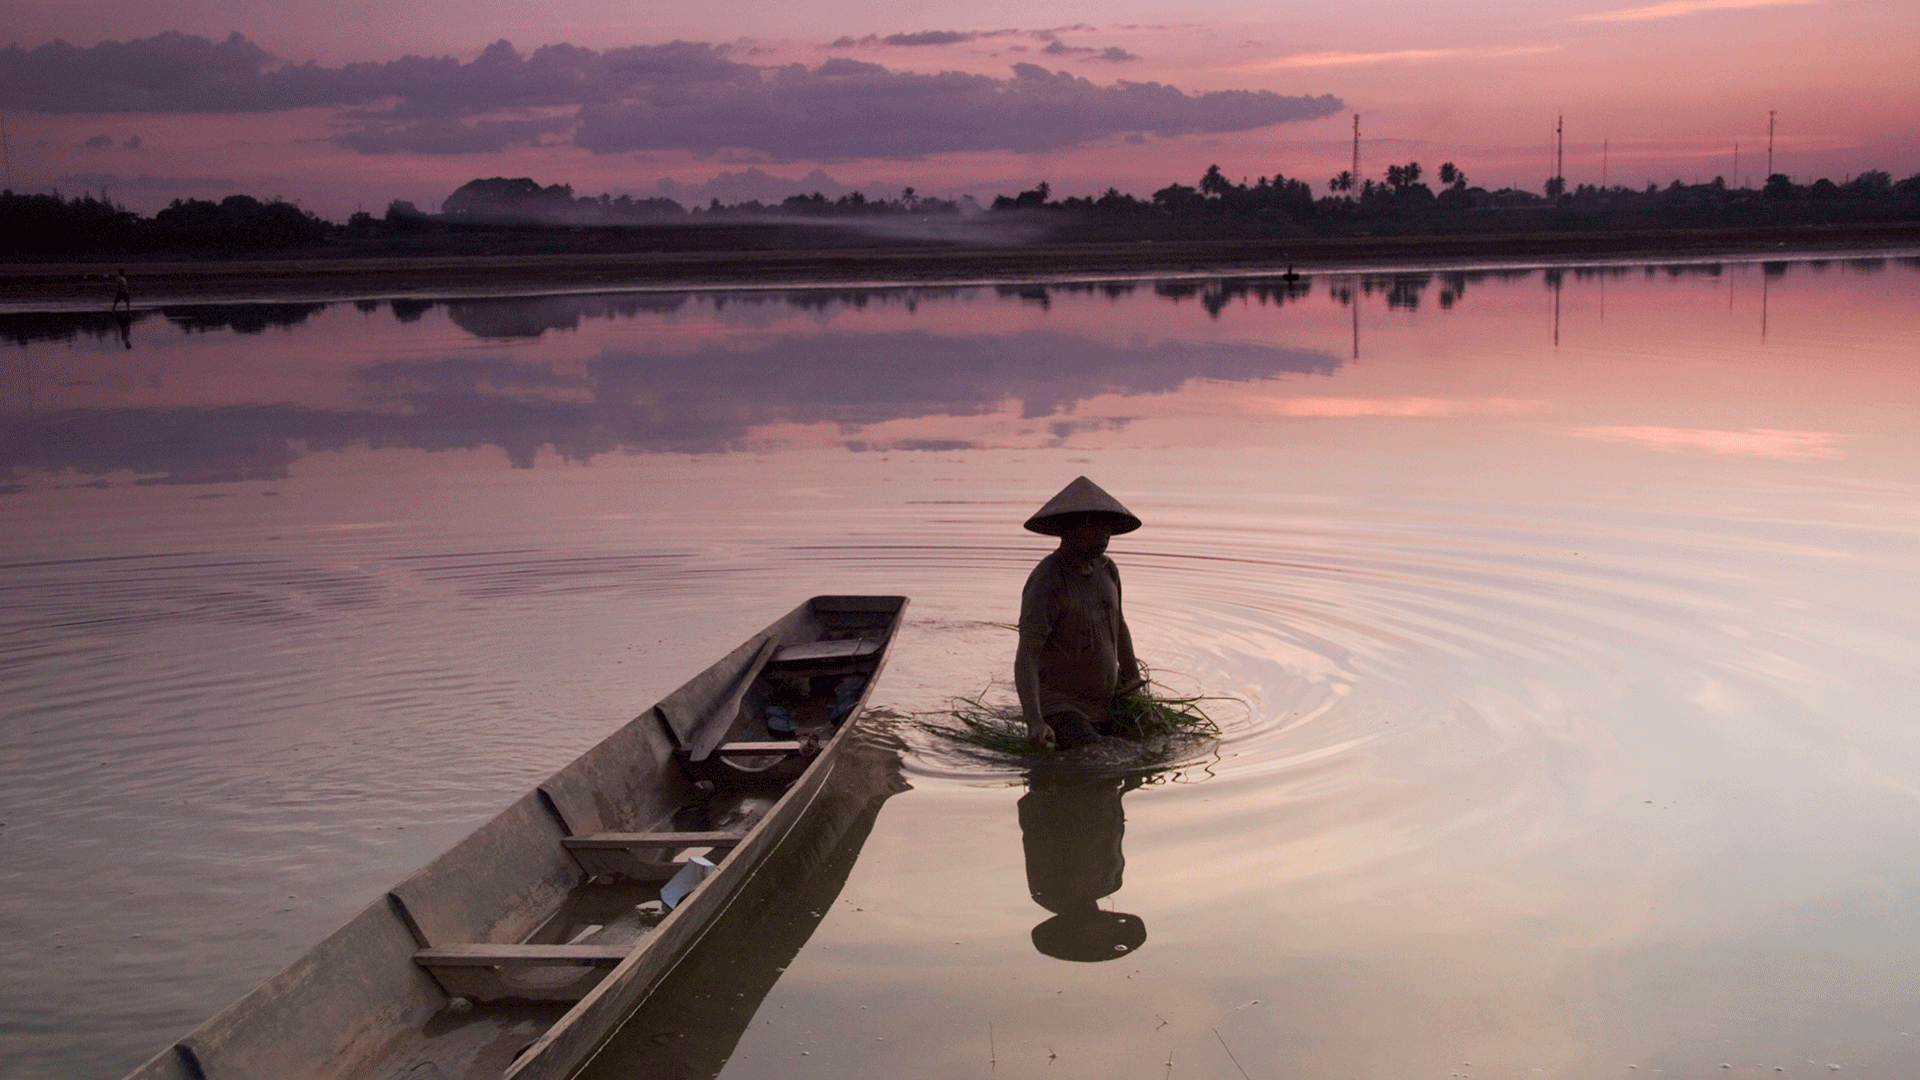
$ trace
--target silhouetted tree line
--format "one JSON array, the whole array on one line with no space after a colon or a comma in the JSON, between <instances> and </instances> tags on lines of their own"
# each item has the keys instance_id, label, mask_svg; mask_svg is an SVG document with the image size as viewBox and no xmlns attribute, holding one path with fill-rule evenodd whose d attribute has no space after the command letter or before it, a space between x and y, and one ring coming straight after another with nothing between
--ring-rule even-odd
<instances>
[{"instance_id":1,"label":"silhouetted tree line","mask_svg":"<svg viewBox=\"0 0 1920 1080\"><path fill-rule=\"evenodd\" d=\"M149 219L114 203L104 195L88 194L68 199L57 194L17 194L9 190L0 193L0 256L57 257L91 254L258 252L312 246L323 242L338 228L295 205L277 199L264 202L247 195L231 195L217 203L204 200L176 200Z\"/></svg>"},{"instance_id":2,"label":"silhouetted tree line","mask_svg":"<svg viewBox=\"0 0 1920 1080\"><path fill-rule=\"evenodd\" d=\"M818 192L791 196L776 204L750 200L724 205L717 197L704 206L687 207L666 197L636 199L628 195L575 196L569 184L540 185L530 178L472 179L445 199L438 214L428 214L406 200L394 200L381 218L361 211L352 215L340 235L355 240L394 240L404 244L424 243L456 246L481 239L492 252L516 245L535 244L556 225L575 231L597 230L594 236L576 237L572 249L623 243L622 234L657 250L701 249L713 245L726 245L803 247L832 240L811 231L811 224L893 216L960 215L965 208L961 202L920 196L909 186L895 199L871 198L857 191L832 199ZM734 232L693 235L674 241L671 226L693 223L729 226ZM787 229L792 235L746 234L739 229Z\"/></svg>"},{"instance_id":3,"label":"silhouetted tree line","mask_svg":"<svg viewBox=\"0 0 1920 1080\"><path fill-rule=\"evenodd\" d=\"M1721 177L1709 183L1599 187L1550 178L1541 192L1471 186L1465 172L1449 161L1437 169L1438 192L1428 185L1419 162L1390 165L1378 181L1343 172L1328 181L1329 194L1317 197L1311 183L1279 174L1234 184L1215 164L1191 186L1173 182L1144 199L1109 188L1097 197L1054 198L1049 184L992 200L993 212L1038 217L1061 240L1503 233L1920 221L1920 173L1895 183L1887 172L1872 170L1838 183L1822 178L1804 186L1776 173L1760 188L1730 188ZM0 257L31 258L151 254L242 254L314 247L332 240L382 241L373 250L402 250L480 244L483 251L501 250L500 243L542 244L553 228L620 227L568 241L578 248L651 232L647 243L660 250L701 249L735 244L801 247L829 242L812 223L895 217L966 216L980 212L969 198L958 201L920 196L909 186L894 200L854 192L831 199L818 192L768 204L755 200L688 208L669 198L576 197L569 185L496 177L472 180L448 196L437 215L396 199L381 217L359 211L340 227L290 203L235 194L220 201L177 200L148 219L101 196L0 193ZM676 239L673 225L701 222L716 228ZM876 242L853 229L843 242Z\"/></svg>"},{"instance_id":4,"label":"silhouetted tree line","mask_svg":"<svg viewBox=\"0 0 1920 1080\"><path fill-rule=\"evenodd\" d=\"M1345 170L1328 181L1329 195L1316 198L1311 184L1279 174L1235 184L1212 165L1194 186L1173 183L1144 200L1111 188L1098 197L1053 199L1049 184L993 200L992 211L1049 215L1058 239L1288 235L1369 235L1750 226L1920 220L1920 173L1895 183L1885 171L1868 171L1838 185L1826 178L1801 186L1782 174L1773 174L1763 188L1729 188L1722 177L1700 185L1675 181L1666 188L1580 185L1569 191L1563 178L1549 178L1542 194L1509 187L1491 191L1470 184L1465 172L1449 161L1438 168L1439 192L1423 183L1424 170L1417 161L1388 166L1381 180L1357 179Z\"/></svg>"},{"instance_id":5,"label":"silhouetted tree line","mask_svg":"<svg viewBox=\"0 0 1920 1080\"><path fill-rule=\"evenodd\" d=\"M724 207L715 198L703 212L708 215L743 216L775 212L784 214L820 217L846 217L904 215L926 216L935 215L957 215L963 211L962 202L918 195L913 187L905 187L897 199L870 199L858 190L830 200L820 193L790 196L778 204L763 204L754 199Z\"/></svg>"},{"instance_id":6,"label":"silhouetted tree line","mask_svg":"<svg viewBox=\"0 0 1920 1080\"><path fill-rule=\"evenodd\" d=\"M574 197L571 185L556 184L543 187L530 178L492 178L471 180L451 194L441 205L441 216L446 219L523 223L606 225L651 222L684 218L687 210L678 202L665 198L634 199L627 195L614 196L604 193L597 197Z\"/></svg>"},{"instance_id":7,"label":"silhouetted tree line","mask_svg":"<svg viewBox=\"0 0 1920 1080\"><path fill-rule=\"evenodd\" d=\"M844 217L858 216L952 214L960 212L959 202L919 196L911 186L903 189L898 199L871 199L857 191L831 199L818 192L794 195L772 205L755 199L725 205L716 197L706 206L689 209L671 198L657 197L636 200L627 195L574 196L572 186L559 184L542 187L531 178L495 178L470 180L441 204L441 221L480 221L507 224L547 223L581 225L609 225L682 221L703 218L751 218L773 216ZM396 203L388 211L387 222L422 215L408 203ZM361 225L373 224L368 214Z\"/></svg>"},{"instance_id":8,"label":"silhouetted tree line","mask_svg":"<svg viewBox=\"0 0 1920 1080\"><path fill-rule=\"evenodd\" d=\"M342 227L289 203L236 194L219 201L177 200L148 219L115 203L103 193L64 198L59 194L0 193L0 257L41 258L155 254L243 254L307 248L335 240L446 244L460 234L537 236L550 227L657 227L705 220L742 227L803 219L843 219L906 215L954 215L961 212L961 203L920 196L907 187L897 199L869 199L858 191L832 200L817 192L770 205L753 200L725 206L716 199L707 206L690 209L671 199L621 196L575 197L571 185L538 185L532 178L473 179L446 198L439 214L428 214L408 200L393 200L382 216L356 211Z\"/></svg>"}]
</instances>

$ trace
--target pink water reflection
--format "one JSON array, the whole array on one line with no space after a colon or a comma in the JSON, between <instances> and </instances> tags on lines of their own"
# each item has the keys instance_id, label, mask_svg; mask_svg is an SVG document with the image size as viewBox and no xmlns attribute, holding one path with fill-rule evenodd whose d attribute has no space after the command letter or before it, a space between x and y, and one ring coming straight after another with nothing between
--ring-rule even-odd
<instances>
[{"instance_id":1,"label":"pink water reflection","mask_svg":"<svg viewBox=\"0 0 1920 1080\"><path fill-rule=\"evenodd\" d=\"M911 790L890 799L843 892L716 1068L733 1077L979 1075L993 1023L1003 1073L1231 1072L1220 1039L1257 1075L1681 1075L1818 1060L1877 1077L1920 1069L1901 1011L1919 967L1905 898L1920 891L1916 528L1920 423L1914 266L1591 272L1399 276L1280 285L1222 282L815 295L546 298L535 303L148 316L120 341L42 326L4 361L5 449L19 489L0 496L9 603L0 615L0 781L18 935L0 936L23 1053L48 1075L111 1075L220 1007L452 839L800 593L893 590L914 596L913 618L876 700L904 714L931 712L1007 671L1013 597L1045 543L1017 526L1062 475L1092 474L1149 520L1114 547L1143 656L1193 687L1237 698L1226 741L1187 778L1126 795L1125 886L1112 899L1149 931L1127 964L1069 965L1035 951L1017 811L1018 768L956 761L912 730Z\"/></svg>"},{"instance_id":2,"label":"pink water reflection","mask_svg":"<svg viewBox=\"0 0 1920 1080\"><path fill-rule=\"evenodd\" d=\"M1912 406L1915 380L1884 361L1885 346L1917 331L1910 266L1877 269L1769 264L1333 277L1296 287L1242 280L819 293L661 294L143 312L127 351L109 339L31 340L12 354L2 378L16 471L267 477L299 455L330 446L498 447L521 466L547 452L582 461L609 452L847 447L854 450L1187 445L1272 446L1358 424L1373 438L1445 439L1431 424L1453 419L1475 432L1545 430L1674 450L1848 455L1881 420L1871 410Z\"/></svg>"}]
</instances>

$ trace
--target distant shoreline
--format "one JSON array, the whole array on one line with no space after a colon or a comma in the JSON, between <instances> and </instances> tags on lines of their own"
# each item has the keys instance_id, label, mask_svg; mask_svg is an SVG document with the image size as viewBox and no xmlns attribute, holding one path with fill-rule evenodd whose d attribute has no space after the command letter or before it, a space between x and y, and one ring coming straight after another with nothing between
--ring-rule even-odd
<instances>
[{"instance_id":1,"label":"distant shoreline","mask_svg":"<svg viewBox=\"0 0 1920 1080\"><path fill-rule=\"evenodd\" d=\"M1599 262L1757 260L1772 255L1854 257L1920 253L1920 222L1861 225L1456 236L1444 235L1004 246L685 252L360 257L323 252L300 258L219 261L0 263L0 311L105 310L114 294L106 276L116 264L127 267L137 308L176 303L259 303L401 298L437 299L584 292L916 286L1221 275L1275 275L1292 268L1301 274L1443 270L1493 265L1545 265Z\"/></svg>"}]
</instances>

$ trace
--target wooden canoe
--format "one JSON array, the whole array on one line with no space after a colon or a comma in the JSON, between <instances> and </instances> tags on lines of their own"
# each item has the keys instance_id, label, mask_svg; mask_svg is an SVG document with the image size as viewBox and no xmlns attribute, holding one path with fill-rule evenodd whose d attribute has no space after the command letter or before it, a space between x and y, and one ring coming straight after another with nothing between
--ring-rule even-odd
<instances>
[{"instance_id":1,"label":"wooden canoe","mask_svg":"<svg viewBox=\"0 0 1920 1080\"><path fill-rule=\"evenodd\" d=\"M145 1063L126 1080L557 1080L578 1071L667 973L702 945L703 936L841 773L874 769L837 769L903 616L904 597L825 595L804 603L645 711L388 892L273 978Z\"/></svg>"}]
</instances>

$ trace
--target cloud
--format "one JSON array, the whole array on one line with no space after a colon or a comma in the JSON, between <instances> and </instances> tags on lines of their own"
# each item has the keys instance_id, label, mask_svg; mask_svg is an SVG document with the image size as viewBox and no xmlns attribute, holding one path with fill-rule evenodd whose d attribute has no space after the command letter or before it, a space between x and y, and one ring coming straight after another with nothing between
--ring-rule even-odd
<instances>
[{"instance_id":1,"label":"cloud","mask_svg":"<svg viewBox=\"0 0 1920 1080\"><path fill-rule=\"evenodd\" d=\"M128 149L140 149L143 141L141 136L134 135L127 138L122 145Z\"/></svg>"},{"instance_id":2,"label":"cloud","mask_svg":"<svg viewBox=\"0 0 1920 1080\"><path fill-rule=\"evenodd\" d=\"M1670 450L1694 449L1723 454L1759 456L1787 460L1809 460L1839 457L1842 453L1838 444L1841 436L1833 433L1766 429L1730 430L1677 428L1654 426L1595 426L1569 429L1565 433L1576 437L1607 441L1637 443L1653 449Z\"/></svg>"},{"instance_id":3,"label":"cloud","mask_svg":"<svg viewBox=\"0 0 1920 1080\"><path fill-rule=\"evenodd\" d=\"M88 149L102 149L112 146L113 140L110 136L103 134L98 134L85 140L81 145Z\"/></svg>"},{"instance_id":4,"label":"cloud","mask_svg":"<svg viewBox=\"0 0 1920 1080\"><path fill-rule=\"evenodd\" d=\"M781 159L849 160L867 158L912 159L935 153L962 151L1038 152L1065 148L1126 132L1149 131L1162 136L1249 130L1293 120L1317 119L1341 110L1335 97L1290 97L1267 91L1219 91L1189 95L1168 85L1122 81L1106 86L1030 64L1018 64L1010 81L959 72L924 74L892 71L876 64L836 58L812 70L797 64L775 70L765 81L709 84L675 96L657 95L583 107L576 143L599 153L678 148L708 154L735 148L762 152Z\"/></svg>"},{"instance_id":5,"label":"cloud","mask_svg":"<svg viewBox=\"0 0 1920 1080\"><path fill-rule=\"evenodd\" d=\"M1401 398L1387 399L1344 398L1275 398L1249 400L1250 411L1286 416L1333 418L1378 417L1417 417L1421 418L1521 414L1539 411L1545 406L1537 401L1504 398L1470 399Z\"/></svg>"},{"instance_id":6,"label":"cloud","mask_svg":"<svg viewBox=\"0 0 1920 1080\"><path fill-rule=\"evenodd\" d=\"M883 35L870 33L858 38L845 34L829 43L828 48L874 47L883 46L915 47L957 44L978 40L1003 37L1034 32L1027 32L1011 29L982 31L933 30Z\"/></svg>"},{"instance_id":7,"label":"cloud","mask_svg":"<svg viewBox=\"0 0 1920 1080\"><path fill-rule=\"evenodd\" d=\"M132 42L105 42L84 50L59 41L27 51L15 46L0 51L0 107L48 113L200 113L265 112L312 106L356 106L397 99L390 112L397 116L471 116L501 109L573 106L647 88L719 81L757 81L759 68L726 59L727 47L683 42L595 51L564 44L543 46L524 56L505 40L491 44L473 61L407 56L395 61L351 63L332 69L313 63L275 66L274 56L235 33L219 44L200 37L169 32Z\"/></svg>"},{"instance_id":8,"label":"cloud","mask_svg":"<svg viewBox=\"0 0 1920 1080\"><path fill-rule=\"evenodd\" d=\"M899 46L919 46L952 44L970 41L977 37L977 33L956 31L924 31L915 33L899 33L888 35L880 39L880 44Z\"/></svg>"},{"instance_id":9,"label":"cloud","mask_svg":"<svg viewBox=\"0 0 1920 1080\"><path fill-rule=\"evenodd\" d=\"M1558 51L1564 47L1555 45L1477 48L1411 49L1382 52L1362 53L1336 51L1294 55L1240 66L1240 70L1263 70L1306 67L1346 66L1389 63L1414 63L1461 59L1492 59L1536 55Z\"/></svg>"},{"instance_id":10,"label":"cloud","mask_svg":"<svg viewBox=\"0 0 1920 1080\"><path fill-rule=\"evenodd\" d=\"M387 62L284 65L236 33L222 42L171 32L142 40L78 48L64 43L0 50L0 108L67 113L192 113L259 112L318 106L338 108L347 127L335 141L363 153L473 154L538 143L571 130L573 143L598 153L656 150L747 151L779 160L915 159L948 151L1047 152L1133 131L1172 135L1241 131L1330 115L1343 107L1337 98L1232 90L1190 94L1159 83L1121 81L1105 86L1029 64L1015 65L1011 79L957 72L913 73L848 59L766 68L733 60L728 47L679 41L595 51L561 43L521 53L506 41L496 41L471 62L410 56ZM1123 49L1098 51L1101 60L1131 59Z\"/></svg>"},{"instance_id":11,"label":"cloud","mask_svg":"<svg viewBox=\"0 0 1920 1080\"><path fill-rule=\"evenodd\" d=\"M86 190L135 190L157 192L173 192L212 189L232 190L238 186L236 180L221 178L180 177L154 176L144 173L132 179L111 173L86 172L62 175L55 178L57 183L64 186L76 186Z\"/></svg>"},{"instance_id":12,"label":"cloud","mask_svg":"<svg viewBox=\"0 0 1920 1080\"><path fill-rule=\"evenodd\" d=\"M215 112L272 110L322 102L311 98L317 88L286 79L272 84L261 74L274 57L236 33L219 43L200 37L170 32L126 43L104 42L84 50L60 40L28 51L16 45L0 51L0 105L13 109L51 113L169 112ZM322 93L321 101L337 100L337 93Z\"/></svg>"},{"instance_id":13,"label":"cloud","mask_svg":"<svg viewBox=\"0 0 1920 1080\"><path fill-rule=\"evenodd\" d=\"M1583 22L1642 21L1683 17L1703 12L1787 6L1803 6L1824 3L1824 0L1668 0L1668 2L1639 7L1606 11L1575 17L1570 21Z\"/></svg>"},{"instance_id":14,"label":"cloud","mask_svg":"<svg viewBox=\"0 0 1920 1080\"><path fill-rule=\"evenodd\" d=\"M343 375L365 404L355 407L298 403L178 408L116 408L0 413L0 475L73 470L96 476L131 469L147 482L190 483L281 476L307 453L357 444L434 451L497 445L518 467L531 467L546 446L573 461L617 451L704 453L750 446L778 426L831 425L840 441L864 441L872 448L956 449L974 443L983 425L968 419L1017 413L1051 440L1124 424L1124 418L1084 416L1080 403L1097 396L1165 394L1195 380L1244 383L1292 374L1333 375L1344 362L1326 352L1250 343L1168 341L1124 347L1062 333L1031 330L1007 335L971 336L912 331L781 336L752 345L717 341L688 352L662 335L631 334L571 372L543 363L517 363L493 350L462 357L384 360ZM626 321L693 303L688 294L630 293L536 298L390 301L393 317L409 321L440 305L455 326L493 340L535 337L589 320ZM164 317L184 331L252 333L307 324L329 304L289 304L168 307ZM58 341L118 334L105 312L0 314L0 342ZM812 313L824 307L820 293L807 290L734 301ZM960 419L947 430L901 432L902 421Z\"/></svg>"},{"instance_id":15,"label":"cloud","mask_svg":"<svg viewBox=\"0 0 1920 1080\"><path fill-rule=\"evenodd\" d=\"M1040 51L1045 54L1056 56L1083 55L1096 59L1118 62L1137 60L1137 56L1120 47L1110 47L1103 49L1085 46L1069 46L1056 39Z\"/></svg>"},{"instance_id":16,"label":"cloud","mask_svg":"<svg viewBox=\"0 0 1920 1080\"><path fill-rule=\"evenodd\" d=\"M439 118L405 123L367 122L357 129L337 136L335 140L339 145L365 153L407 152L440 155L493 152L512 147L538 144L543 135L566 131L574 125L570 117L507 120L479 120L471 123Z\"/></svg>"}]
</instances>

